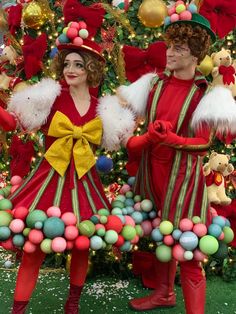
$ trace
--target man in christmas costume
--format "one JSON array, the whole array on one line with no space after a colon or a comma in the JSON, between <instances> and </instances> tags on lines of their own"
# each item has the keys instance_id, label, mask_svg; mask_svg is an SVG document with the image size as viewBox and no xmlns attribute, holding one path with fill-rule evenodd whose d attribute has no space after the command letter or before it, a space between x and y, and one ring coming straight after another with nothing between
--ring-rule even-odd
<instances>
[{"instance_id":1,"label":"man in christmas costume","mask_svg":"<svg viewBox=\"0 0 236 314\"><path fill-rule=\"evenodd\" d=\"M206 80L196 69L198 64L203 60L210 46L210 42L215 40L215 36L211 29L208 21L197 13L193 13L189 20L178 20L165 26L165 40L168 46L167 53L167 69L161 74L150 73L142 77L137 81L129 86L121 86L118 90L119 96L123 98L137 115L146 113L144 132L141 136L133 136L128 140L127 145L129 160L127 168L131 176L136 174L136 181L135 192L153 201L157 210L161 212L162 220L169 220L177 227L181 219L199 216L202 222L208 224L211 219L207 199L205 180L202 171L202 157L207 151L211 144L214 134L214 128L221 132L223 127L218 125L221 117L231 127L236 113L230 111L235 105L233 98L224 88L220 87L210 91ZM172 307L176 305L176 299L174 291L174 282L176 270L176 263L174 259L165 263L157 261L153 270L154 279L158 282L158 287L148 296L131 300L130 307L137 311L144 311L164 307ZM180 269L181 283L187 314L204 314L206 281L200 262L193 259L189 261L180 262ZM141 102L143 106L138 107Z\"/></svg>"}]
</instances>

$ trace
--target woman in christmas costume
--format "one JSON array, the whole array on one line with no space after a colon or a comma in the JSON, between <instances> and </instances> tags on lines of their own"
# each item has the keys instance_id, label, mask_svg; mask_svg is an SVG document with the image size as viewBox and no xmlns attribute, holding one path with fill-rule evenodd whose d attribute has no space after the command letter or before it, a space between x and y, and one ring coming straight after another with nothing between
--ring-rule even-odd
<instances>
[{"instance_id":1,"label":"woman in christmas costume","mask_svg":"<svg viewBox=\"0 0 236 314\"><path fill-rule=\"evenodd\" d=\"M31 211L37 208L45 211L51 206L58 206L62 212L74 212L79 222L89 218L101 208L109 208L109 204L105 196L104 191L95 167L94 148L101 143L102 131L102 122L96 113L98 101L90 92L90 87L97 87L100 83L103 75L104 65L104 60L100 53L100 47L93 41L85 39L82 45L64 44L57 46L60 51L55 62L55 68L59 78L64 77L66 84L61 85L52 79L44 79L39 83L14 95L9 104L8 109L10 113L1 109L0 118L0 124L4 130L8 131L16 128L17 123L25 130L29 131L40 128L45 135L45 144L46 152L39 163L26 179L23 184L10 198L15 207L25 206ZM31 253L24 252L21 264L18 272L12 313L17 314L25 313L26 308L36 284L40 267L45 257L44 253L38 248L35 252ZM74 246L72 253L70 276L70 291L65 307L65 313L78 313L78 306L80 295L86 278L89 250L77 250Z\"/></svg>"},{"instance_id":2,"label":"woman in christmas costume","mask_svg":"<svg viewBox=\"0 0 236 314\"><path fill-rule=\"evenodd\" d=\"M131 175L135 175L137 170L135 192L153 200L157 210L161 212L162 220L170 220L177 228L181 219L199 216L204 223L209 223L210 216L207 200L206 187L202 170L202 157L209 147L213 136L209 124L200 124L205 113L209 115L204 121L212 121L211 126L223 113L222 120L226 119L230 120L233 115L235 120L235 112L227 111L227 106L224 107L225 112L221 109L227 101L231 102L232 108L236 105L231 95L225 90L221 93L221 87L207 94L208 85L206 80L196 69L197 65L204 59L210 45L210 41L216 39L207 20L197 13L193 13L190 20L179 20L166 26L165 38L168 46L167 53L167 70L160 74L148 74L144 76L130 86L123 86L119 88L119 95L137 112L142 113L146 110L146 121L144 134L140 136L132 136L127 143L129 158L128 169ZM174 282L176 270L176 261L172 260L166 263L157 261L153 275L158 283L158 288L146 297L131 300L130 307L138 311L144 311L164 307L173 307L177 303L174 291ZM194 260L180 262L181 282L187 314L204 314L206 280L200 262ZM191 118L197 126L202 125L194 135L190 126ZM144 107L139 109L135 100L140 102L138 94L142 94Z\"/></svg>"}]
</instances>

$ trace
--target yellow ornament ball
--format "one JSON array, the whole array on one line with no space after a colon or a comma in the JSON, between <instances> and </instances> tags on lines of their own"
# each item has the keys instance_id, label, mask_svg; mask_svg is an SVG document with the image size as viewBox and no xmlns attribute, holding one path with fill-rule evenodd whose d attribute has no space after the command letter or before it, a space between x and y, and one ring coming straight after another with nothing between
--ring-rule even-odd
<instances>
[{"instance_id":1,"label":"yellow ornament ball","mask_svg":"<svg viewBox=\"0 0 236 314\"><path fill-rule=\"evenodd\" d=\"M33 2L35 1L31 2L28 5L24 6L24 8L22 14L23 21L26 26L33 29L40 29L42 25L44 25L47 20L47 16L45 15L44 10L40 4L41 3Z\"/></svg>"},{"instance_id":2,"label":"yellow ornament ball","mask_svg":"<svg viewBox=\"0 0 236 314\"><path fill-rule=\"evenodd\" d=\"M198 68L204 76L208 76L211 72L213 70L213 66L214 67L212 58L208 55L205 56L205 57L198 67Z\"/></svg>"},{"instance_id":3,"label":"yellow ornament ball","mask_svg":"<svg viewBox=\"0 0 236 314\"><path fill-rule=\"evenodd\" d=\"M166 4L161 0L144 0L140 6L138 12L138 16L143 25L147 27L157 27L161 26L164 22L164 20L168 13L167 10Z\"/></svg>"}]
</instances>

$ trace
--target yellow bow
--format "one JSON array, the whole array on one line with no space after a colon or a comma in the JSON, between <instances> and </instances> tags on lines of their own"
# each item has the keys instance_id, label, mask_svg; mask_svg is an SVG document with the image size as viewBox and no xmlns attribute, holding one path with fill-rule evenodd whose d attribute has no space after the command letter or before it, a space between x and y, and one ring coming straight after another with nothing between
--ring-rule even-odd
<instances>
[{"instance_id":1,"label":"yellow bow","mask_svg":"<svg viewBox=\"0 0 236 314\"><path fill-rule=\"evenodd\" d=\"M57 111L54 116L52 120L48 131L48 135L54 137L58 138L49 148L44 156L53 168L63 177L71 161L72 150L75 163L75 167L79 178L81 178L84 174L88 172L95 163L95 158L92 150L89 144L90 143L98 145L100 144L102 135L102 123L99 117L95 118L89 122L82 126L77 126L73 125L66 115L58 111ZM74 140L76 141L74 145Z\"/></svg>"}]
</instances>

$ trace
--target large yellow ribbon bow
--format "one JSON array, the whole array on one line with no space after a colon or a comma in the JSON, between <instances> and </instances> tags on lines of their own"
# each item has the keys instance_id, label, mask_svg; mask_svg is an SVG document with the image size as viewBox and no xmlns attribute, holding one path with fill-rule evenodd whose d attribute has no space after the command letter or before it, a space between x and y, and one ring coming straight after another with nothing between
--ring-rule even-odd
<instances>
[{"instance_id":1,"label":"large yellow ribbon bow","mask_svg":"<svg viewBox=\"0 0 236 314\"><path fill-rule=\"evenodd\" d=\"M79 178L80 178L86 173L94 166L95 162L95 158L92 150L89 143L98 145L101 143L102 131L102 123L99 117L95 118L89 122L82 126L76 126L72 124L68 117L61 112L57 111L54 116L52 120L48 131L48 135L54 137L58 138L48 149L44 156L53 168L63 177L70 163L71 159L72 151L75 163L75 167ZM76 140L75 145L74 140Z\"/></svg>"}]
</instances>

